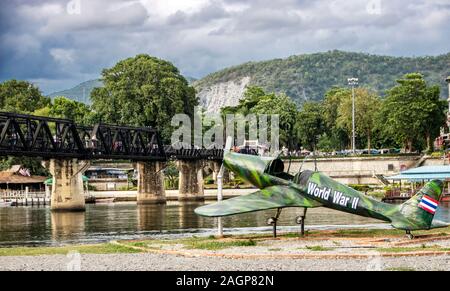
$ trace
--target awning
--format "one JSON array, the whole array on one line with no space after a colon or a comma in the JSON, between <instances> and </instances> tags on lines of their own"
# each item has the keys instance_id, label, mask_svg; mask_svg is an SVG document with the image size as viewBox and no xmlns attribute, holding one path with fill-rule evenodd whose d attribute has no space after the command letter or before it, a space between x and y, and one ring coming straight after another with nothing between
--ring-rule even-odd
<instances>
[{"instance_id":1,"label":"awning","mask_svg":"<svg viewBox=\"0 0 450 291\"><path fill-rule=\"evenodd\" d=\"M450 166L427 166L421 167L405 171L399 174L394 176L386 177L387 180L396 180L419 181L442 180L450 180Z\"/></svg>"},{"instance_id":2,"label":"awning","mask_svg":"<svg viewBox=\"0 0 450 291\"><path fill-rule=\"evenodd\" d=\"M53 178L51 178L47 179L44 183L45 185L49 186L53 185ZM82 177L83 181L84 182L88 182L89 180L89 178L83 175Z\"/></svg>"}]
</instances>

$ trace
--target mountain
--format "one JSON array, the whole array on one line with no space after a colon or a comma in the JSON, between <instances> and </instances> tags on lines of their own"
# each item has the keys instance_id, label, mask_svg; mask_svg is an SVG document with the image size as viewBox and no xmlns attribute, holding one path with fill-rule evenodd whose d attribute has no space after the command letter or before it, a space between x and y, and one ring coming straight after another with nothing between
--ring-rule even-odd
<instances>
[{"instance_id":1,"label":"mountain","mask_svg":"<svg viewBox=\"0 0 450 291\"><path fill-rule=\"evenodd\" d=\"M208 112L216 112L223 106L235 106L243 96L246 86L251 85L259 86L270 92L285 93L292 98L299 104L310 100L321 101L326 91L333 86L347 86L347 79L351 77L358 77L360 86L367 87L377 91L380 95L384 95L387 89L395 85L395 80L407 73L414 72L421 72L430 83L439 84L442 88L441 93L443 97L447 97L445 78L450 75L450 53L438 56L414 57L398 57L374 55L339 51L334 51L294 56L284 59L277 59L259 62L250 62L237 66L228 68L209 75L204 78L193 83L197 90L201 105L205 107Z\"/></svg>"},{"instance_id":2,"label":"mountain","mask_svg":"<svg viewBox=\"0 0 450 291\"><path fill-rule=\"evenodd\" d=\"M189 82L187 83L191 84L197 81L199 79L193 78L195 77L185 76L185 79Z\"/></svg>"},{"instance_id":3,"label":"mountain","mask_svg":"<svg viewBox=\"0 0 450 291\"><path fill-rule=\"evenodd\" d=\"M90 99L90 95L93 89L97 87L102 87L103 83L99 80L91 80L82 83L78 85L73 88L53 93L48 96L52 98L52 99L56 97L63 96L76 101L84 103L89 104L91 103Z\"/></svg>"},{"instance_id":4,"label":"mountain","mask_svg":"<svg viewBox=\"0 0 450 291\"><path fill-rule=\"evenodd\" d=\"M92 80L81 83L73 88L53 93L47 96L53 98L63 96L73 100L87 104L91 104L90 95L93 89L97 87L102 87L103 85L102 80ZM191 77L185 77L187 81L191 84L198 79Z\"/></svg>"}]
</instances>

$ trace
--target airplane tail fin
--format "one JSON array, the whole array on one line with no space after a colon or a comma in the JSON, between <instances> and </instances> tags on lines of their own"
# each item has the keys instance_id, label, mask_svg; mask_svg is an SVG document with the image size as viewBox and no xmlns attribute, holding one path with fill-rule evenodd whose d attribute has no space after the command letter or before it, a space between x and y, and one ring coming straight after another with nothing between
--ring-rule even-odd
<instances>
[{"instance_id":1,"label":"airplane tail fin","mask_svg":"<svg viewBox=\"0 0 450 291\"><path fill-rule=\"evenodd\" d=\"M413 197L402 205L399 205L399 211L404 219L393 220L392 225L397 228L406 230L427 229L432 228L432 223L440 201L443 191L443 182L439 180L435 180L428 183Z\"/></svg>"}]
</instances>

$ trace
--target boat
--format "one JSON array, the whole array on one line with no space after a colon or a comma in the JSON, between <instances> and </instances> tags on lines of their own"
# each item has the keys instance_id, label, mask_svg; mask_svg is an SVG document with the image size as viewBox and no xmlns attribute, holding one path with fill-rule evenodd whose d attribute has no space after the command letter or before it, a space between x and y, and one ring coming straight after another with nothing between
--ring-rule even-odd
<instances>
[{"instance_id":1,"label":"boat","mask_svg":"<svg viewBox=\"0 0 450 291\"><path fill-rule=\"evenodd\" d=\"M95 201L96 204L110 204L115 202L115 198L96 198Z\"/></svg>"},{"instance_id":2,"label":"boat","mask_svg":"<svg viewBox=\"0 0 450 291\"><path fill-rule=\"evenodd\" d=\"M1 200L0 203L0 207L8 207L12 205L12 202L11 201L7 201Z\"/></svg>"},{"instance_id":3,"label":"boat","mask_svg":"<svg viewBox=\"0 0 450 291\"><path fill-rule=\"evenodd\" d=\"M85 199L85 203L88 204L94 204L96 203L96 199L95 196L86 196Z\"/></svg>"}]
</instances>

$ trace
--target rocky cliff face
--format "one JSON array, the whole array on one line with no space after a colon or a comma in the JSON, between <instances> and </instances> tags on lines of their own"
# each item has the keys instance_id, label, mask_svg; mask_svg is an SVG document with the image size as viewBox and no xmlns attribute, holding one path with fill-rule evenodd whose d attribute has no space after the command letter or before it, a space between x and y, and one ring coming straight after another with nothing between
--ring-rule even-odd
<instances>
[{"instance_id":1,"label":"rocky cliff face","mask_svg":"<svg viewBox=\"0 0 450 291\"><path fill-rule=\"evenodd\" d=\"M229 106L236 106L243 97L246 87L250 84L251 78L249 77L243 77L243 78L226 82L222 82L209 86L197 88L200 105L205 108L207 112L215 113L220 112L221 108Z\"/></svg>"},{"instance_id":2,"label":"rocky cliff face","mask_svg":"<svg viewBox=\"0 0 450 291\"><path fill-rule=\"evenodd\" d=\"M306 101L321 101L328 90L334 86L348 87L347 78L352 77L359 77L359 85L375 91L383 97L390 88L397 84L396 80L400 78L405 74L413 72L421 72L429 84L440 85L442 98L447 98L447 85L444 79L449 75L450 53L438 56L420 57L396 57L337 51L330 51L323 53L308 54L289 57L285 59L277 59L259 62L250 62L218 71L194 82L193 85L197 90L200 102L209 112L216 112L224 106L235 106L242 97L245 91L245 87L249 85L258 86L268 92L285 93L300 105Z\"/></svg>"}]
</instances>

